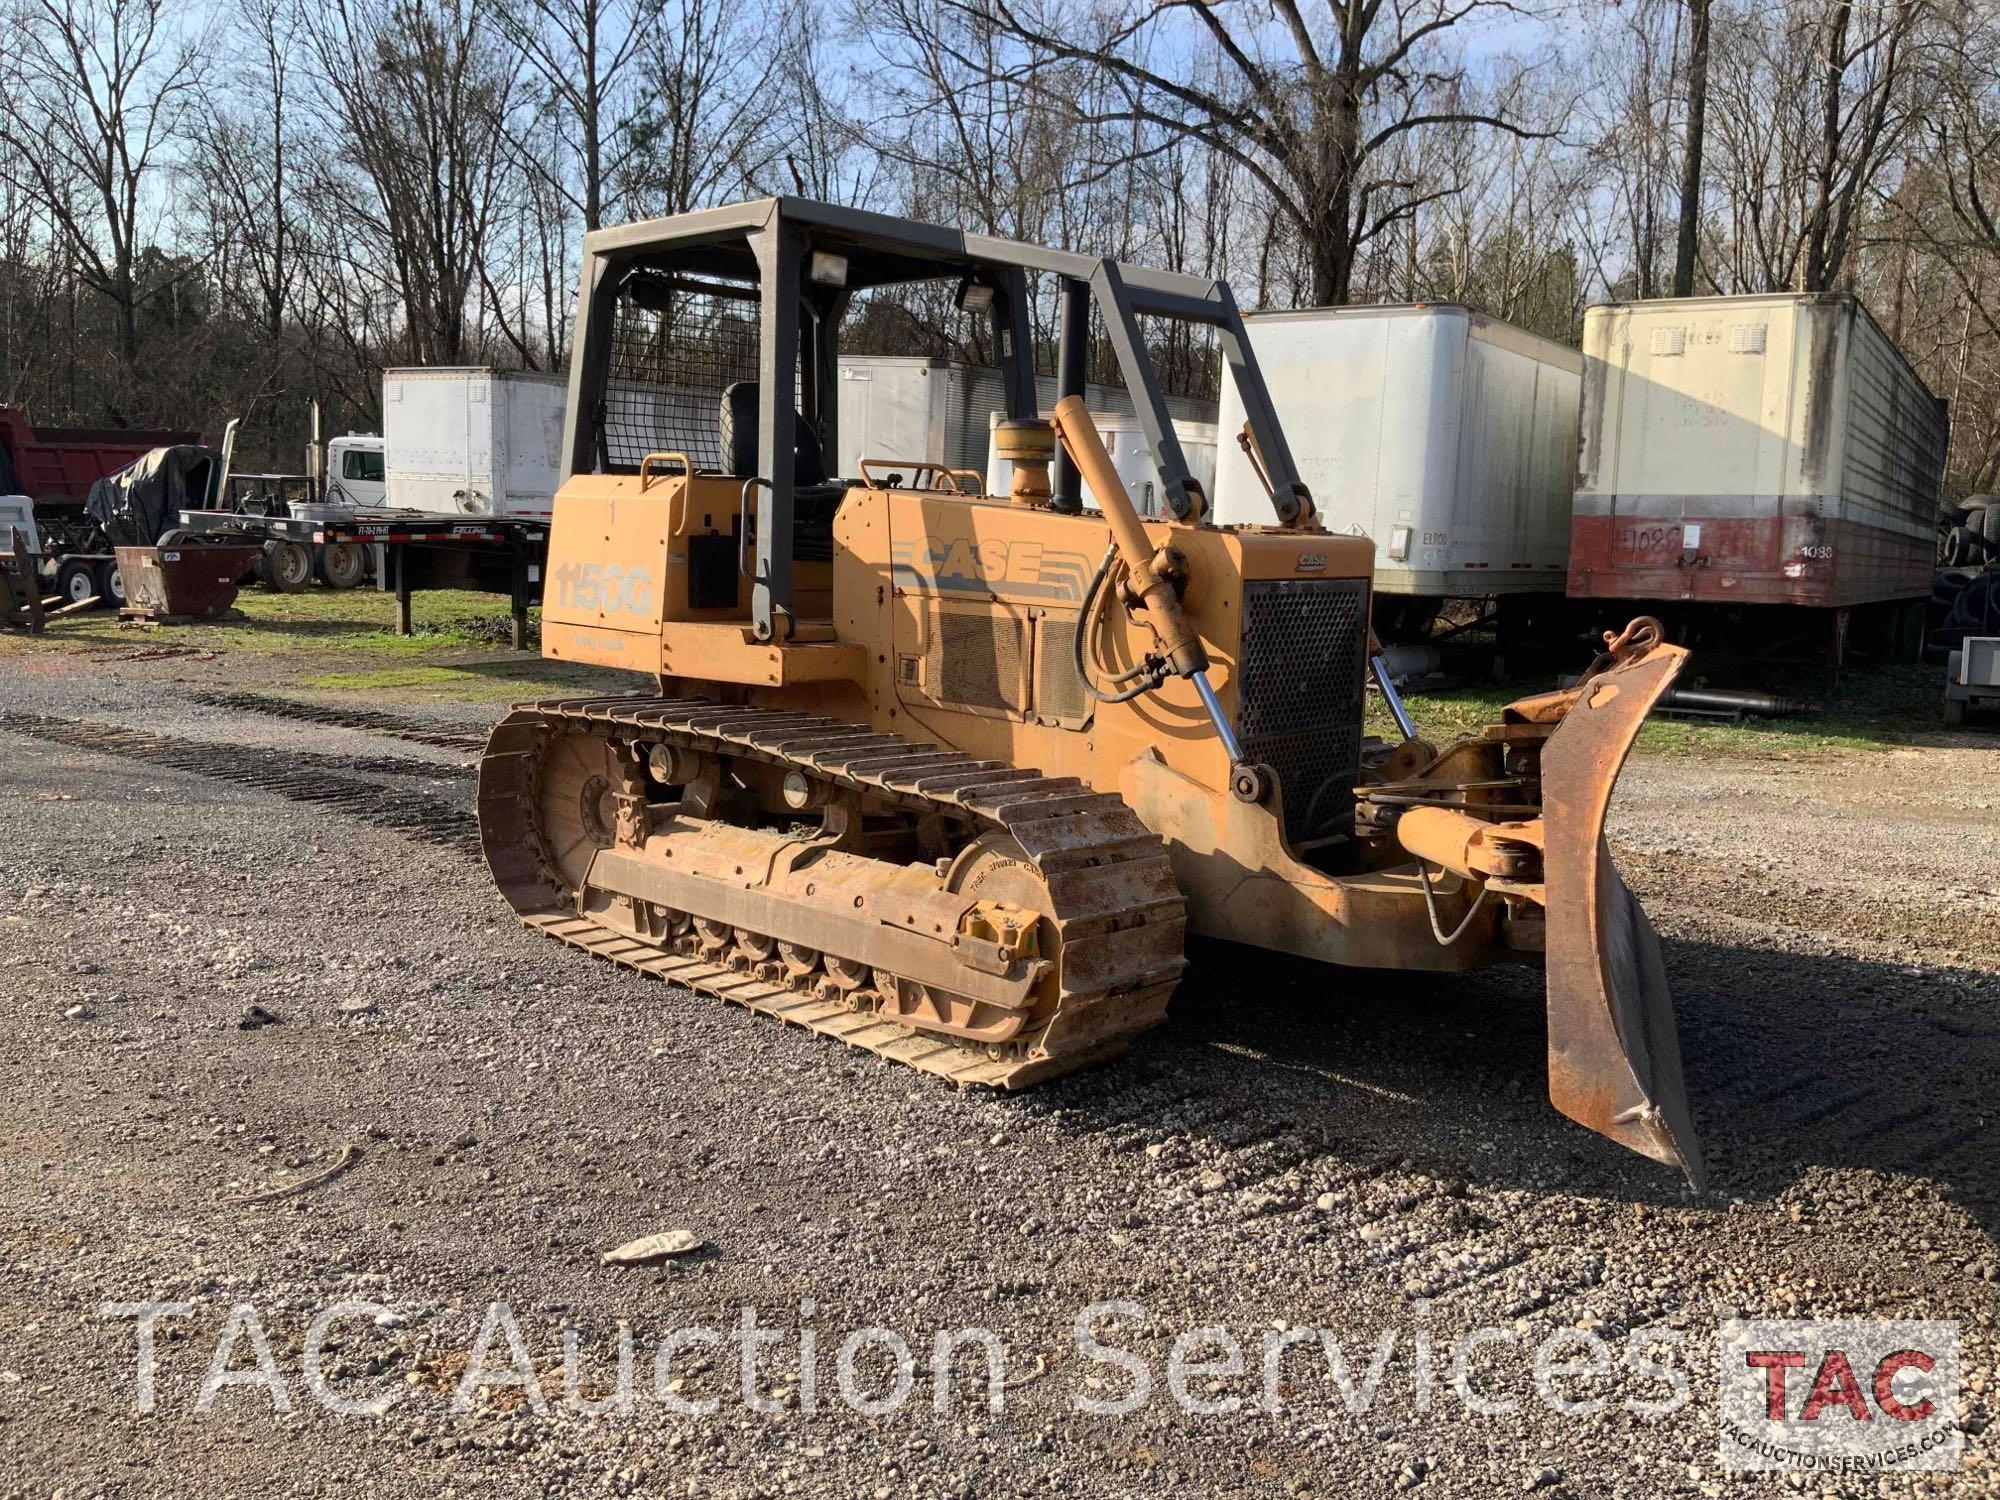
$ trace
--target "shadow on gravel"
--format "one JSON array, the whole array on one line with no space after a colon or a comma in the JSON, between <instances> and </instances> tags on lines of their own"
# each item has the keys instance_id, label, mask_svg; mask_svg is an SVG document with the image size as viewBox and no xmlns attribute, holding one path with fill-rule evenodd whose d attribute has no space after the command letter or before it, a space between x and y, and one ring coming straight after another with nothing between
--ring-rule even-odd
<instances>
[{"instance_id":1,"label":"shadow on gravel","mask_svg":"<svg viewBox=\"0 0 2000 1500\"><path fill-rule=\"evenodd\" d=\"M1370 1174L1415 1171L1446 1179L1664 1204L1688 1202L1680 1174L1626 1152L1559 1116L1546 1100L1546 1034L1540 973L1506 966L1459 977L1344 970L1223 944L1199 943L1190 945L1191 972L1176 993L1165 1025L1137 1041L1126 1056L1097 1070L1042 1086L1029 1097L1076 1129L1204 1139L1227 1151L1278 1138L1339 1168Z\"/></svg>"},{"instance_id":2,"label":"shadow on gravel","mask_svg":"<svg viewBox=\"0 0 2000 1500\"><path fill-rule=\"evenodd\" d=\"M1106 1067L1043 1086L1030 1098L1080 1132L1205 1139L1226 1150L1282 1137L1358 1171L1415 1170L1485 1185L1674 1206L1694 1203L1677 1173L1631 1154L1559 1116L1546 1099L1546 1029L1539 973L1502 967L1467 976L1419 976L1337 970L1214 943L1191 948L1192 967L1163 1025ZM1708 1168L1710 1199L1777 1195L1813 1165L1928 1176L1992 1231L2000 1231L2000 1205L1985 1125L1992 1079L2000 1072L2000 997L1969 974L1915 973L1896 965L1700 943L1667 942L1692 1105Z\"/></svg>"},{"instance_id":3,"label":"shadow on gravel","mask_svg":"<svg viewBox=\"0 0 2000 1500\"><path fill-rule=\"evenodd\" d=\"M1696 1116L1708 1151L1711 1183L1725 1193L1751 1197L1782 1192L1809 1166L1863 1169L1929 1178L1992 1234L2000 1234L2000 1166L1992 1149L1993 1080L2000 1075L2000 995L1988 974L1747 947L1683 943L1667 945L1680 1006L1682 1039Z\"/></svg>"}]
</instances>

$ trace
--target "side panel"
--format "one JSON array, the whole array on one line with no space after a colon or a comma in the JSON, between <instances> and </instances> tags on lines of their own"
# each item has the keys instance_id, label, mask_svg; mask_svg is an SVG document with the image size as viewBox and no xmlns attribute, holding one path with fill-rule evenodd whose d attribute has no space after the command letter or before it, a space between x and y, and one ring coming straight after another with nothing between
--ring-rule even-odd
<instances>
[{"instance_id":1,"label":"side panel","mask_svg":"<svg viewBox=\"0 0 2000 1500\"><path fill-rule=\"evenodd\" d=\"M1466 367L1462 385L1464 446L1452 508L1447 568L1491 571L1495 591L1518 587L1559 591L1566 571L1575 464L1580 365L1539 357L1531 350L1489 334L1490 320L1473 317L1466 345Z\"/></svg>"},{"instance_id":2,"label":"side panel","mask_svg":"<svg viewBox=\"0 0 2000 1500\"><path fill-rule=\"evenodd\" d=\"M473 382L485 379L483 371L468 369L443 370L389 370L383 376L383 434L386 458L386 503L391 508L439 514L466 511L465 495L473 482L474 440ZM484 409L477 413L478 423L490 432L490 420ZM477 446L486 447L491 441L483 435Z\"/></svg>"},{"instance_id":3,"label":"side panel","mask_svg":"<svg viewBox=\"0 0 2000 1500\"><path fill-rule=\"evenodd\" d=\"M1147 754L1216 791L1227 786L1228 764L1192 685L1177 678L1132 704L1090 706L1065 667L1086 587L1108 544L1107 523L1091 512L1072 517L917 493L852 491L836 522L834 625L841 640L894 643L868 666L872 723L881 728L939 740L979 756L1076 776L1110 790L1125 763ZM1211 650L1211 682L1226 714L1240 713L1238 661L1244 610L1242 579L1367 579L1373 548L1361 540L1302 533L1242 533L1155 525L1148 530L1189 554L1193 580L1183 604ZM1150 645L1150 637L1118 611L1098 650L1107 668L1122 670Z\"/></svg>"},{"instance_id":4,"label":"side panel","mask_svg":"<svg viewBox=\"0 0 2000 1500\"><path fill-rule=\"evenodd\" d=\"M467 380L465 406L466 459L461 488L454 496L459 509L476 514L493 514L498 474L503 473L506 460L502 426L503 414L499 409L495 378L491 372L482 372Z\"/></svg>"},{"instance_id":5,"label":"side panel","mask_svg":"<svg viewBox=\"0 0 2000 1500\"><path fill-rule=\"evenodd\" d=\"M837 393L839 446L835 468L842 478L860 478L862 459L938 461L942 456L941 436L932 415L934 398L941 403L943 393L936 388L949 372L918 360L842 359Z\"/></svg>"},{"instance_id":6,"label":"side panel","mask_svg":"<svg viewBox=\"0 0 2000 1500\"><path fill-rule=\"evenodd\" d=\"M559 379L528 374L498 374L493 377L493 401L495 466L491 490L495 515L544 520L551 518L554 494L560 482L560 460L567 391Z\"/></svg>"},{"instance_id":7,"label":"side panel","mask_svg":"<svg viewBox=\"0 0 2000 1500\"><path fill-rule=\"evenodd\" d=\"M1931 395L1873 319L1857 311L1852 320L1847 363L1847 409L1837 516L1854 539L1835 555L1838 596L1843 602L1921 596L1928 592L1936 545L1936 516L1948 441L1948 424L1944 404Z\"/></svg>"},{"instance_id":8,"label":"side panel","mask_svg":"<svg viewBox=\"0 0 2000 1500\"><path fill-rule=\"evenodd\" d=\"M1399 493L1413 509L1428 440L1406 430L1399 445L1400 467L1396 475L1382 475L1380 441L1386 405L1402 403L1404 391L1429 383L1428 353L1414 371L1406 362L1395 372L1396 391L1391 391L1390 319L1379 317L1343 320L1330 313L1245 318L1245 325L1300 477L1311 491L1325 526L1333 532L1373 535L1378 519L1378 498L1386 498L1393 515ZM1277 516L1237 438L1246 417L1240 396L1225 369L1221 382L1216 481L1216 522L1223 525L1274 525Z\"/></svg>"},{"instance_id":9,"label":"side panel","mask_svg":"<svg viewBox=\"0 0 2000 1500\"><path fill-rule=\"evenodd\" d=\"M1473 458L1461 447L1470 427L1466 420L1466 319L1455 311L1368 320L1380 323L1379 355L1356 373L1356 405L1364 417L1373 406L1373 423L1326 457L1330 471L1325 489L1312 485L1329 530L1357 531L1375 538L1382 553L1380 587L1389 592L1443 592L1459 539L1454 527L1454 498L1460 473L1467 471ZM1322 429L1316 412L1304 425L1287 420L1296 455L1318 449ZM1398 561L1390 544L1397 527L1409 529L1406 557ZM1380 392L1379 402L1368 401L1366 379ZM1343 326L1337 321L1328 330L1338 339ZM1351 320L1346 326L1359 330L1363 320Z\"/></svg>"},{"instance_id":10,"label":"side panel","mask_svg":"<svg viewBox=\"0 0 2000 1500\"><path fill-rule=\"evenodd\" d=\"M670 587L668 549L672 513L685 504L683 480L656 481L643 491L635 477L579 475L566 484L550 532L543 602L543 655L550 658L649 673L659 670L661 626ZM685 561L681 562L679 587L685 597Z\"/></svg>"}]
</instances>

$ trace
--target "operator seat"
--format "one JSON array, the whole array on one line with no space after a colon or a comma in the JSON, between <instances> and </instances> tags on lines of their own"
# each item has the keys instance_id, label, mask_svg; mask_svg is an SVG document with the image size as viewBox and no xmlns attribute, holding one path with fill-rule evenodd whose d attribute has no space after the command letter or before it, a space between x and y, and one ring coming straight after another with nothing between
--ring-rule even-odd
<instances>
[{"instance_id":1,"label":"operator seat","mask_svg":"<svg viewBox=\"0 0 2000 1500\"><path fill-rule=\"evenodd\" d=\"M839 482L830 482L819 434L793 407L794 428L794 560L829 560L833 551L832 522L847 487ZM744 481L758 475L759 382L746 380L732 383L722 392L718 432L721 457L729 475Z\"/></svg>"},{"instance_id":2,"label":"operator seat","mask_svg":"<svg viewBox=\"0 0 2000 1500\"><path fill-rule=\"evenodd\" d=\"M719 441L727 472L740 480L758 475L758 426L760 399L759 382L746 380L732 383L723 391L719 416ZM801 489L824 485L828 478L819 436L794 407L794 485Z\"/></svg>"}]
</instances>

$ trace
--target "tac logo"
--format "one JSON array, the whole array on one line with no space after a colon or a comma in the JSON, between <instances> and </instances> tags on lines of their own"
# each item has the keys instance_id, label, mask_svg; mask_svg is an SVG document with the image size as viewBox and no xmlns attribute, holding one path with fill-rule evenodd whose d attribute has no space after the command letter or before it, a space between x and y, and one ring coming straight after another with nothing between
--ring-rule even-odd
<instances>
[{"instance_id":1,"label":"tac logo","mask_svg":"<svg viewBox=\"0 0 2000 1500\"><path fill-rule=\"evenodd\" d=\"M1045 548L1039 540L926 536L917 541L893 543L891 554L896 583L910 589L1074 601L1080 601L1091 568L1084 554Z\"/></svg>"},{"instance_id":2,"label":"tac logo","mask_svg":"<svg viewBox=\"0 0 2000 1500\"><path fill-rule=\"evenodd\" d=\"M1853 1473L1957 1468L1962 1440L1957 1420L1959 1373L1957 1323L1946 1321L1828 1320L1782 1321L1731 1320L1722 1324L1720 1342L1720 1442L1723 1465L1736 1469Z\"/></svg>"}]
</instances>

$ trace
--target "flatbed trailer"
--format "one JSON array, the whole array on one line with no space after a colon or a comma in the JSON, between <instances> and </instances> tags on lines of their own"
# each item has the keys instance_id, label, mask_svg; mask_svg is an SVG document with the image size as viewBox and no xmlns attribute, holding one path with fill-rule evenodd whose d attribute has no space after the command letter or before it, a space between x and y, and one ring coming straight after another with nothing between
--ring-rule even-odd
<instances>
[{"instance_id":1,"label":"flatbed trailer","mask_svg":"<svg viewBox=\"0 0 2000 1500\"><path fill-rule=\"evenodd\" d=\"M540 600L548 534L547 521L357 508L350 517L312 518L212 510L181 510L177 516L182 530L263 541L290 540L313 550L342 542L376 550L378 586L397 597L396 634L412 635L411 598L418 589L458 588L506 594L510 601L513 649L527 650L527 608Z\"/></svg>"}]
</instances>

